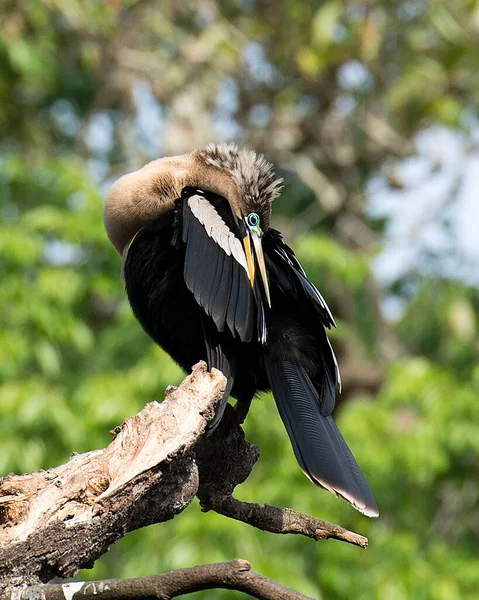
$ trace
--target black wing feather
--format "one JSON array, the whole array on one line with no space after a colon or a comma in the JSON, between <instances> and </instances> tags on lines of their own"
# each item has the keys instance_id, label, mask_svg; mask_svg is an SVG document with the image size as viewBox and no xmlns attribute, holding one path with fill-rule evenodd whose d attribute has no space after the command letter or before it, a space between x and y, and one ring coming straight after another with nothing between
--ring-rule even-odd
<instances>
[{"instance_id":1,"label":"black wing feather","mask_svg":"<svg viewBox=\"0 0 479 600\"><path fill-rule=\"evenodd\" d=\"M333 317L324 299L318 290L308 279L300 263L296 258L292 249L284 243L282 236L279 232L270 228L264 238L263 246L266 256L268 269L272 269L277 275L281 288L289 287L289 290L294 289L296 296L302 291L305 296L309 298L318 313L322 323L325 327L330 328L336 325Z\"/></svg>"},{"instance_id":2,"label":"black wing feather","mask_svg":"<svg viewBox=\"0 0 479 600\"><path fill-rule=\"evenodd\" d=\"M215 311L215 307L217 300L217 291L219 287L223 273L224 262L228 259L227 255L215 248L216 264L215 277L208 291L205 291L205 303L204 308L207 314L213 317Z\"/></svg>"},{"instance_id":3,"label":"black wing feather","mask_svg":"<svg viewBox=\"0 0 479 600\"><path fill-rule=\"evenodd\" d=\"M215 325L208 316L204 315L201 319L206 349L208 369L216 368L220 370L227 379L226 387L222 398L217 408L216 413L212 420L207 424L207 435L209 435L216 429L222 418L230 394L234 383L235 367L235 363L234 358L230 359L223 349Z\"/></svg>"},{"instance_id":4,"label":"black wing feather","mask_svg":"<svg viewBox=\"0 0 479 600\"><path fill-rule=\"evenodd\" d=\"M204 261L206 269L205 274L207 280L205 281L203 286L205 290L201 297L204 299L204 309L207 314L211 315L214 305L215 291L217 287L216 280L221 276L223 265L223 257L214 244L208 244L205 250Z\"/></svg>"},{"instance_id":5,"label":"black wing feather","mask_svg":"<svg viewBox=\"0 0 479 600\"><path fill-rule=\"evenodd\" d=\"M230 297L229 302L227 308L226 320L229 328L234 337L236 333L234 323L235 325L235 317L238 304L239 289L240 283L240 276L239 269L242 268L236 261L233 261L232 268L232 283Z\"/></svg>"},{"instance_id":6,"label":"black wing feather","mask_svg":"<svg viewBox=\"0 0 479 600\"><path fill-rule=\"evenodd\" d=\"M230 256L226 256L224 261L220 279L215 294L212 314L218 329L220 332L224 331L226 323L226 317L231 295L231 290L233 282L233 260ZM218 253L223 251L219 248L218 248ZM208 243L214 243L212 240Z\"/></svg>"},{"instance_id":7,"label":"black wing feather","mask_svg":"<svg viewBox=\"0 0 479 600\"><path fill-rule=\"evenodd\" d=\"M201 243L202 241L202 233L197 222L190 220L187 231L187 250L185 255L184 274L185 282L192 293L197 296L196 288L200 280L198 276L198 272L202 265L201 259L202 255Z\"/></svg>"},{"instance_id":8,"label":"black wing feather","mask_svg":"<svg viewBox=\"0 0 479 600\"><path fill-rule=\"evenodd\" d=\"M240 269L240 282L236 307L235 312L235 316L234 327L240 338L244 342L252 341L254 325L254 298L249 280L241 267L237 267Z\"/></svg>"},{"instance_id":9,"label":"black wing feather","mask_svg":"<svg viewBox=\"0 0 479 600\"><path fill-rule=\"evenodd\" d=\"M228 326L233 336L238 335L243 342L248 342L252 340L253 318L253 297L249 281L243 268L237 261L233 261L233 282L227 316L227 320Z\"/></svg>"},{"instance_id":10,"label":"black wing feather","mask_svg":"<svg viewBox=\"0 0 479 600\"><path fill-rule=\"evenodd\" d=\"M262 298L261 291L259 283L258 278L255 278L254 287L255 296L256 300L257 312L257 322L256 322L258 334L258 339L262 344L266 344L267 338L267 330L264 306Z\"/></svg>"}]
</instances>

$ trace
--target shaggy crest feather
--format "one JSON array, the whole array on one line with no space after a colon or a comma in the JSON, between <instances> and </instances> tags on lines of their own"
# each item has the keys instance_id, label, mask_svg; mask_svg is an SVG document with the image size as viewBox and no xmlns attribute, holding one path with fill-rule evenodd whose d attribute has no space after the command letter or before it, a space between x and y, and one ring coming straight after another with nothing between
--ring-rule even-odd
<instances>
[{"instance_id":1,"label":"shaggy crest feather","mask_svg":"<svg viewBox=\"0 0 479 600\"><path fill-rule=\"evenodd\" d=\"M279 196L282 188L283 179L276 177L273 164L267 161L263 155L244 149L240 150L235 143L224 143L220 144L210 143L206 148L198 152L198 156L208 165L221 169L230 173L244 202L250 206L269 206L271 202Z\"/></svg>"}]
</instances>

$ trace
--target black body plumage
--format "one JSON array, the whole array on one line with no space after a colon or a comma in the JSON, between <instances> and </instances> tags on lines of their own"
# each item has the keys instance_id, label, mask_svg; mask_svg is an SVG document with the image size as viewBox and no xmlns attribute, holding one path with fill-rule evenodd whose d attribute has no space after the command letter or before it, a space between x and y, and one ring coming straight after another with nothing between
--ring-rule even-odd
<instances>
[{"instance_id":1,"label":"black body plumage","mask_svg":"<svg viewBox=\"0 0 479 600\"><path fill-rule=\"evenodd\" d=\"M242 241L247 234L245 220L234 215L227 199L215 193L187 186L170 211L140 229L129 246L124 263L124 276L127 293L134 313L146 332L187 372L198 360L206 360L209 366L219 368L229 380L223 403L209 428L214 428L221 418L229 394L237 398L240 411L245 415L255 392L271 389L300 466L312 481L345 499L367 516L377 516L378 512L373 496L355 460L331 417L340 375L325 329L335 324L325 301L307 277L291 250L284 242L280 233L268 226L260 233L271 302L258 274L258 262L253 280Z\"/></svg>"}]
</instances>

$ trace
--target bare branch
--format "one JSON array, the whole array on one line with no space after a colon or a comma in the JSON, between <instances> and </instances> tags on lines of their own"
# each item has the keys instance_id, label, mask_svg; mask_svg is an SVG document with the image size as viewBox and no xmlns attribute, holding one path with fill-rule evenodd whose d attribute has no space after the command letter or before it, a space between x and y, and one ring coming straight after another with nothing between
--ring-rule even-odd
<instances>
[{"instance_id":1,"label":"bare branch","mask_svg":"<svg viewBox=\"0 0 479 600\"><path fill-rule=\"evenodd\" d=\"M298 155L289 154L287 164L290 168L293 167L298 176L313 192L316 196L318 202L326 214L337 213L343 205L347 196L346 191L337 181L334 185L307 154Z\"/></svg>"},{"instance_id":2,"label":"bare branch","mask_svg":"<svg viewBox=\"0 0 479 600\"><path fill-rule=\"evenodd\" d=\"M414 152L414 143L409 139L397 132L390 124L387 120L365 109L358 120L358 124L373 142L379 146L383 152L387 152L395 156L402 157L408 156Z\"/></svg>"},{"instance_id":3,"label":"bare branch","mask_svg":"<svg viewBox=\"0 0 479 600\"><path fill-rule=\"evenodd\" d=\"M365 537L336 525L287 508L281 508L265 504L259 504L240 501L230 496L218 496L210 496L208 504L203 505L205 510L211 509L220 514L249 524L264 531L279 534L299 534L316 540L325 539L334 539L347 542L365 549L368 545L368 539Z\"/></svg>"},{"instance_id":4,"label":"bare branch","mask_svg":"<svg viewBox=\"0 0 479 600\"><path fill-rule=\"evenodd\" d=\"M126 600L155 598L166 600L196 591L210 589L226 589L240 591L260 600L313 600L308 597L287 588L251 570L250 563L242 559L236 559L228 562L202 565L147 577L127 579L118 579L90 582L75 582L63 584L52 584L32 587L19 591L15 595L15 600L31 600L36 597L45 600L72 600L75 593L84 600ZM2 594L0 600L12 600L11 594Z\"/></svg>"},{"instance_id":5,"label":"bare branch","mask_svg":"<svg viewBox=\"0 0 479 600\"><path fill-rule=\"evenodd\" d=\"M196 494L204 510L211 510L269 532L300 534L317 540L332 538L365 547L368 539L333 524L284 508L242 502L231 497L235 487L246 480L259 457L259 448L246 440L232 407L228 405L219 427L208 437L204 436L206 424L214 416L216 407L224 392L225 378L218 370L207 373L205 363L199 363L178 388L168 388L163 404L151 402L137 415L127 420L114 431L115 438L107 448L73 456L68 463L47 471L23 475L10 475L0 480L0 592L49 581L54 577L70 577L81 568L90 567L115 541L134 529L171 519L187 507ZM259 598L301 598L301 596L281 595L258 595ZM197 573L217 573L211 566L203 566ZM229 562L232 572L244 572ZM267 581L254 573L254 581ZM250 576L242 575L241 581L250 581Z\"/></svg>"}]
</instances>

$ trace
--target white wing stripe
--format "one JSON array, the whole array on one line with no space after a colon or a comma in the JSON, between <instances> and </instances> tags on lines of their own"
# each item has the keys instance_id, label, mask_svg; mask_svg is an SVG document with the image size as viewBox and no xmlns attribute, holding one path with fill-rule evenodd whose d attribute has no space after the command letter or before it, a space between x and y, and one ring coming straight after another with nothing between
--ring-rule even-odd
<instances>
[{"instance_id":1,"label":"white wing stripe","mask_svg":"<svg viewBox=\"0 0 479 600\"><path fill-rule=\"evenodd\" d=\"M188 204L193 214L204 227L207 234L210 237L217 243L228 256L233 255L234 259L247 271L247 266L246 257L241 242L231 231L215 209L203 196L196 195L188 198Z\"/></svg>"}]
</instances>

